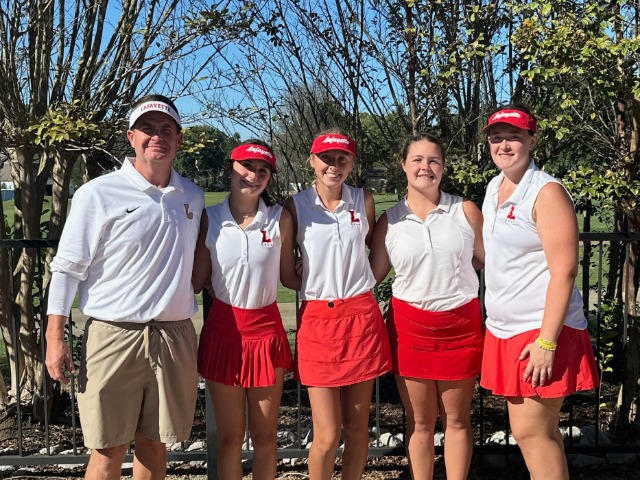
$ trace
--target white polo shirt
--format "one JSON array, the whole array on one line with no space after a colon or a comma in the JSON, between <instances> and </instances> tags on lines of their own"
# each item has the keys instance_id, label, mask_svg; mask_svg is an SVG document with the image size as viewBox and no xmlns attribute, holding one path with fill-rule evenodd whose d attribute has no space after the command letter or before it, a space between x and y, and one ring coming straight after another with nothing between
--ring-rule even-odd
<instances>
[{"instance_id":1,"label":"white polo shirt","mask_svg":"<svg viewBox=\"0 0 640 480\"><path fill-rule=\"evenodd\" d=\"M504 174L500 174L489 183L482 209L484 218L483 233L485 252L485 280L486 284L485 301L487 316L486 325L493 335L499 338L507 338L541 327L550 277L549 269L533 216L533 209L541 189L550 182L559 183L556 179L541 171L531 160L527 171L509 199L501 205L497 205L498 193ZM587 322L583 312L583 302L580 294L574 285L565 325L579 329L586 328Z\"/></svg>"},{"instance_id":2,"label":"white polo shirt","mask_svg":"<svg viewBox=\"0 0 640 480\"><path fill-rule=\"evenodd\" d=\"M68 316L75 291L72 286L78 282L79 306L84 314L101 320L143 322L153 320L169 321L187 319L198 310L191 282L194 253L205 196L201 189L172 170L168 186L160 189L148 182L134 167L130 159L125 159L120 170L95 179L78 189L74 196L71 210L63 231L57 253L51 264L53 274L48 313Z\"/></svg>"},{"instance_id":3,"label":"white polo shirt","mask_svg":"<svg viewBox=\"0 0 640 480\"><path fill-rule=\"evenodd\" d=\"M452 195L441 191L439 205L428 214L424 222L409 209L405 198L387 210L388 227L385 239L385 246L396 275L392 286L393 296L423 310L434 311L448 311L461 306L478 297L479 281L472 264L475 234L464 213L462 197Z\"/></svg>"},{"instance_id":4,"label":"white polo shirt","mask_svg":"<svg viewBox=\"0 0 640 480\"><path fill-rule=\"evenodd\" d=\"M212 284L216 297L226 304L245 309L257 309L271 304L276 301L279 282L281 247L280 229L279 222L283 207L276 205L267 207L263 200L259 199L259 208L252 222L243 230L234 220L229 207L229 196L222 203L206 209L209 225L205 243L210 252L212 267Z\"/></svg>"},{"instance_id":5,"label":"white polo shirt","mask_svg":"<svg viewBox=\"0 0 640 480\"><path fill-rule=\"evenodd\" d=\"M365 210L363 189L342 184L342 200L333 212L327 209L318 196L314 186L293 196L297 218L297 241L302 251L303 267L301 295L302 300L325 300L346 299L370 291L376 283L368 261L365 239L369 228Z\"/></svg>"}]
</instances>

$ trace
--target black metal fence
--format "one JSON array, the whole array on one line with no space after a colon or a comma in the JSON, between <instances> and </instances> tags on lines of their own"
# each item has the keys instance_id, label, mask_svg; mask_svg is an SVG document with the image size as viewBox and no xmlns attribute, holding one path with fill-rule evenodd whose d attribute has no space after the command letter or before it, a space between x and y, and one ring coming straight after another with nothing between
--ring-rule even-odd
<instances>
[{"instance_id":1,"label":"black metal fence","mask_svg":"<svg viewBox=\"0 0 640 480\"><path fill-rule=\"evenodd\" d=\"M640 453L640 444L617 437L614 442L602 443L600 432L609 429L618 390L625 376L627 344L629 319L626 304L635 299L625 298L613 309L607 295L607 270L616 254L629 255L634 242L640 242L640 234L582 233L580 237L582 272L578 281L582 290L596 356L604 367L611 365L615 367L613 372L603 374L604 385L592 392L584 392L568 397L563 408L561 424L567 428L591 426L597 433L591 443L575 442L570 435L565 448L567 453L589 454ZM7 354L1 373L14 390L13 402L0 415L0 465L84 464L89 460L82 444L75 399L75 377L68 387L63 387L43 375L44 405L58 406L60 410L53 419L47 407L36 423L31 406L14 400L21 398L19 368L15 369L14 378L10 378L8 365L9 359ZM506 402L478 388L474 400L474 455L508 455L520 453L518 447L508 442L509 432ZM372 438L369 456L405 455L401 442L385 446L380 433L386 431L396 435L404 433L404 416L392 379L380 377L375 384L371 424ZM303 441L304 432L310 422L309 408L304 389L291 379L286 379L281 414L287 416L292 440L283 448L278 449L278 458L303 458L309 456ZM44 240L0 240L0 248L9 252L11 266L23 249L35 249L37 262L34 309L37 320L37 334L44 368L45 348L44 334L46 327L45 307L41 297L44 268L43 256L47 248L55 248L57 242ZM168 453L169 462L207 461L209 478L216 478L215 459L216 438L215 423L208 396L202 389L199 398L196 415L206 427L194 430L193 439L206 441L206 449L198 451L172 451ZM70 349L74 351L81 333L76 327L71 315L67 328ZM13 342L19 341L19 315L4 320L11 328ZM502 444L491 442L487 437L497 429L504 431L507 441ZM14 343L13 363L19 366L21 359L19 344ZM242 457L252 458L248 442ZM629 283L634 280L628 272L622 272ZM204 303L205 318L209 306L206 297ZM443 446L436 446L436 453L442 454ZM59 453L62 444L67 451L64 455ZM388 414L392 409L396 415Z\"/></svg>"}]
</instances>

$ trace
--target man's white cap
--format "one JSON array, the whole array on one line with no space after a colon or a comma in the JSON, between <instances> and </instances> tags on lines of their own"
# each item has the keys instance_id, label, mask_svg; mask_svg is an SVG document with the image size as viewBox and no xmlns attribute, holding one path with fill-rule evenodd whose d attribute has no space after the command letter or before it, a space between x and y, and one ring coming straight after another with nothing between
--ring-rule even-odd
<instances>
[{"instance_id":1,"label":"man's white cap","mask_svg":"<svg viewBox=\"0 0 640 480\"><path fill-rule=\"evenodd\" d=\"M182 128L179 114L175 109L165 102L153 100L155 101L148 101L140 104L131 113L129 121L129 128L131 129L137 120L144 114L149 112L156 111L164 113L171 117L178 125L179 129Z\"/></svg>"}]
</instances>

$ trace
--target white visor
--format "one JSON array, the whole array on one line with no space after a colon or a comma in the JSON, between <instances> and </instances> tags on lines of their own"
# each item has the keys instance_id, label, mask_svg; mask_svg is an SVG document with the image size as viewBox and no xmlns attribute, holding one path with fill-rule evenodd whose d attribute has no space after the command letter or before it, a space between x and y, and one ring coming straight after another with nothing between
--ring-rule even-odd
<instances>
[{"instance_id":1,"label":"white visor","mask_svg":"<svg viewBox=\"0 0 640 480\"><path fill-rule=\"evenodd\" d=\"M135 123L143 114L154 111L158 111L166 114L172 118L178 125L181 129L181 121L178 112L168 104L160 101L147 101L137 106L131 113L129 121L129 128L132 128Z\"/></svg>"}]
</instances>

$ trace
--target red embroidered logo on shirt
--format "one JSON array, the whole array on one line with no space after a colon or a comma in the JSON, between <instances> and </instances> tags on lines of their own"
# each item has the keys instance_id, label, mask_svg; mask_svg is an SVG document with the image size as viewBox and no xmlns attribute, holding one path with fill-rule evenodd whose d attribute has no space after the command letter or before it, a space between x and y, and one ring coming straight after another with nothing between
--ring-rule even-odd
<instances>
[{"instance_id":1,"label":"red embroidered logo on shirt","mask_svg":"<svg viewBox=\"0 0 640 480\"><path fill-rule=\"evenodd\" d=\"M271 238L269 238L266 229L261 229L262 237L262 243L261 241L262 246L269 247L270 249L273 245L273 242Z\"/></svg>"},{"instance_id":2,"label":"red embroidered logo on shirt","mask_svg":"<svg viewBox=\"0 0 640 480\"><path fill-rule=\"evenodd\" d=\"M509 213L508 213L506 218L509 220L516 220L514 213L515 206L513 204L510 208L510 209Z\"/></svg>"},{"instance_id":3,"label":"red embroidered logo on shirt","mask_svg":"<svg viewBox=\"0 0 640 480\"><path fill-rule=\"evenodd\" d=\"M190 204L184 204L184 205L186 216L189 220L193 219L193 212L190 212L189 209Z\"/></svg>"},{"instance_id":4,"label":"red embroidered logo on shirt","mask_svg":"<svg viewBox=\"0 0 640 480\"><path fill-rule=\"evenodd\" d=\"M351 209L349 211L351 218L351 224L354 225L356 224L360 224L360 214L355 211L356 210Z\"/></svg>"}]
</instances>

